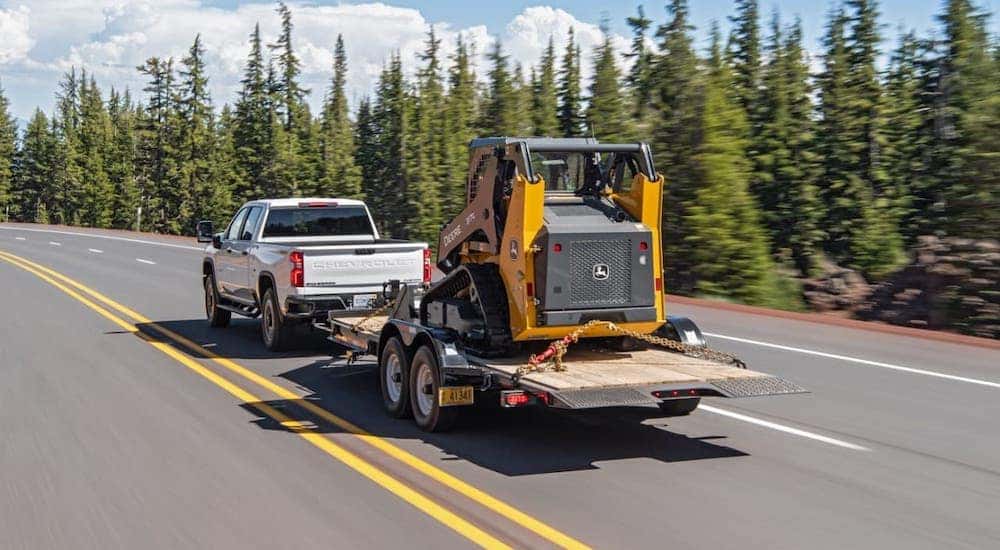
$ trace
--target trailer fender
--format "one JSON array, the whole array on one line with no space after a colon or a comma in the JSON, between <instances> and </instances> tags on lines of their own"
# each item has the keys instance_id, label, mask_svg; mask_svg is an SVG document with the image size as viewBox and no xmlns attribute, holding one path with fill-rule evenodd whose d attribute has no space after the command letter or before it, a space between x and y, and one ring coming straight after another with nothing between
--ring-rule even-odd
<instances>
[{"instance_id":1,"label":"trailer fender","mask_svg":"<svg viewBox=\"0 0 1000 550\"><path fill-rule=\"evenodd\" d=\"M686 344L700 346L707 346L707 342L698 326L690 318L679 316L668 316L666 324L660 329L668 338L676 340Z\"/></svg>"}]
</instances>

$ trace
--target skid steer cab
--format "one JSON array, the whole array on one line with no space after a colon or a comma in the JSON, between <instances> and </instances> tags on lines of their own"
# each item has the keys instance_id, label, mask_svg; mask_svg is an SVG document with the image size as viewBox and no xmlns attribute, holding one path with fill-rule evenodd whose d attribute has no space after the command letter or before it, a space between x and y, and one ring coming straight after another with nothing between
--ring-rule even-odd
<instances>
[{"instance_id":1,"label":"skid steer cab","mask_svg":"<svg viewBox=\"0 0 1000 550\"><path fill-rule=\"evenodd\" d=\"M592 319L612 321L628 329L650 334L665 324L660 234L662 179L656 172L646 143L602 144L592 139L486 138L472 141L465 210L442 230L438 250L438 267L452 279L475 282L477 275L463 273L463 266L478 265L492 288L476 289L480 295L497 295L497 312L487 311L486 327L480 330L492 348L505 339L515 342L561 338ZM447 322L447 304L435 300L441 293L430 293L426 321L433 323ZM620 336L596 326L586 337ZM479 308L489 310L492 305L483 303Z\"/></svg>"},{"instance_id":2,"label":"skid steer cab","mask_svg":"<svg viewBox=\"0 0 1000 550\"><path fill-rule=\"evenodd\" d=\"M358 317L330 317L331 338L351 350L351 358L368 354L377 358L384 407L393 417L413 417L421 428L433 431L449 428L462 407L485 397L507 408L527 406L580 409L620 406L658 406L668 417L692 413L702 397L742 397L802 392L798 385L752 370L732 355L709 349L696 325L688 319L670 316L665 312L661 239L663 178L656 173L649 147L643 143L603 144L591 139L491 137L471 141L464 210L441 230L436 264L445 275L422 292L414 285L396 285L379 310Z\"/></svg>"}]
</instances>

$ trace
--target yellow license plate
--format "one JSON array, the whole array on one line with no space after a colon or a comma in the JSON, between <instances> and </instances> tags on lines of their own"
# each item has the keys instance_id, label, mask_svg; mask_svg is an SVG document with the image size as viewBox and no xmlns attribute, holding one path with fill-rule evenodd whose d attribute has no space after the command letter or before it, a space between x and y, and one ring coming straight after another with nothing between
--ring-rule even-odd
<instances>
[{"instance_id":1,"label":"yellow license plate","mask_svg":"<svg viewBox=\"0 0 1000 550\"><path fill-rule=\"evenodd\" d=\"M443 387L439 388L439 402L440 406L472 405L474 401L474 388L471 386L459 386L457 387Z\"/></svg>"}]
</instances>

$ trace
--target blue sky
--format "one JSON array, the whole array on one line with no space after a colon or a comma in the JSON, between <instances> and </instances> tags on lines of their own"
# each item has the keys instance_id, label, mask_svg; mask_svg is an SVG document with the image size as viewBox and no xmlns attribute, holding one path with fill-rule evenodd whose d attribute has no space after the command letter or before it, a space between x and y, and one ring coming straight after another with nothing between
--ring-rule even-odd
<instances>
[{"instance_id":1,"label":"blue sky","mask_svg":"<svg viewBox=\"0 0 1000 550\"><path fill-rule=\"evenodd\" d=\"M12 111L23 122L37 105L50 112L59 76L71 67L86 68L106 91L109 87L139 89L144 85L134 67L151 56L180 58L199 32L208 51L208 66L214 100L219 106L234 99L247 49L247 36L255 22L260 22L265 40L273 40L279 29L273 3L206 0L0 0L0 82L12 102ZM562 46L569 28L574 28L586 54L604 38L597 26L605 15L610 18L612 39L618 49L628 48L628 29L623 19L634 13L639 2L632 0L521 1L387 0L383 3L333 2L300 2L289 0L296 28L295 42L303 62L303 81L314 90L310 100L318 106L329 79L333 45L338 33L344 34L349 56L348 88L354 103L370 91L386 58L394 51L401 51L405 64L411 71L429 25L434 25L448 53L458 35L477 44L480 54L499 37L513 60L528 66L536 62L550 35ZM882 0L881 7L885 51L892 47L898 27L913 28L925 35L938 28L934 15L941 10L941 0ZM803 23L807 50L817 55L826 16L834 2L826 1L781 0L760 3L764 26L775 8L786 22L800 16ZM691 20L696 27L697 46L704 48L710 21L719 21L725 32L733 9L731 0L700 0L690 2ZM643 2L648 15L658 23L665 19L664 2ZM1000 0L979 0L978 4L993 12ZM997 17L991 19L991 32L998 33ZM486 72L481 58L480 74ZM585 62L584 77L590 72Z\"/></svg>"}]
</instances>

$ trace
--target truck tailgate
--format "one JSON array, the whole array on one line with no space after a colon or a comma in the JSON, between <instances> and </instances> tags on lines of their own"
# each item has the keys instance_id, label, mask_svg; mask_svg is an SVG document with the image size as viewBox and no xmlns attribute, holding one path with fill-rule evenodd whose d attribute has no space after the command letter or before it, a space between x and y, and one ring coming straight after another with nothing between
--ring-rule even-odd
<instances>
[{"instance_id":1,"label":"truck tailgate","mask_svg":"<svg viewBox=\"0 0 1000 550\"><path fill-rule=\"evenodd\" d=\"M345 288L369 286L376 286L380 288L382 283L392 280L409 281L421 281L423 276L423 245L401 243L399 244L377 244L350 246L298 247L304 254L305 284L310 287Z\"/></svg>"},{"instance_id":2,"label":"truck tailgate","mask_svg":"<svg viewBox=\"0 0 1000 550\"><path fill-rule=\"evenodd\" d=\"M650 349L628 352L588 349L578 346L570 349L564 358L565 371L533 372L520 376L517 383L526 389L548 392L555 399L553 405L565 408L587 408L617 406L653 405L665 398L696 396L744 397L797 393L805 393L804 389L789 381L767 374L659 349ZM487 359L476 362L487 368L496 370L508 375L514 375L519 367L527 363L523 358Z\"/></svg>"}]
</instances>

